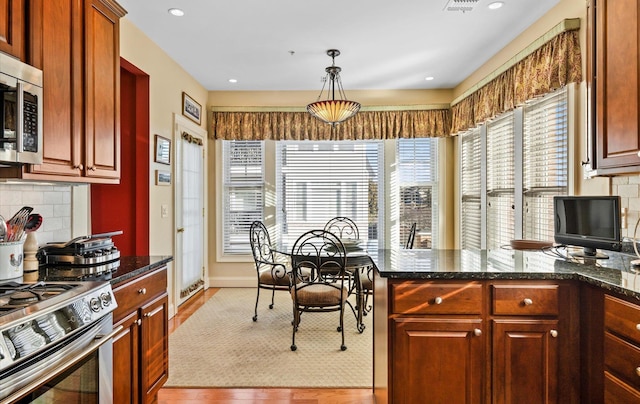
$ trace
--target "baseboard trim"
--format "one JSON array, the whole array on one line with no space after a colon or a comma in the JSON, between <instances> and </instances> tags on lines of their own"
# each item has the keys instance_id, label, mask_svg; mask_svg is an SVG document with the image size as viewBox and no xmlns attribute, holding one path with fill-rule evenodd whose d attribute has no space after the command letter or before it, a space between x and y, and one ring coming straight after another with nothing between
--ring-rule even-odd
<instances>
[{"instance_id":1,"label":"baseboard trim","mask_svg":"<svg viewBox=\"0 0 640 404\"><path fill-rule=\"evenodd\" d=\"M255 277L214 277L209 277L209 286L212 287L257 287L257 281Z\"/></svg>"}]
</instances>

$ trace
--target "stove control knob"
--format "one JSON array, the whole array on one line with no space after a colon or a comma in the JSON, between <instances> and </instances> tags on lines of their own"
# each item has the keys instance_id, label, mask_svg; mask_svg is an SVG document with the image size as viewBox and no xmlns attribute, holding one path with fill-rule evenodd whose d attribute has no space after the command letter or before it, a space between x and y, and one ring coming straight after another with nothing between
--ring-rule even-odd
<instances>
[{"instance_id":1,"label":"stove control knob","mask_svg":"<svg viewBox=\"0 0 640 404\"><path fill-rule=\"evenodd\" d=\"M104 307L108 307L112 302L112 298L111 294L107 292L103 292L100 296L100 298Z\"/></svg>"},{"instance_id":2,"label":"stove control knob","mask_svg":"<svg viewBox=\"0 0 640 404\"><path fill-rule=\"evenodd\" d=\"M95 312L99 312L101 309L102 308L101 303L99 298L95 297L94 297L90 299L90 306L91 310Z\"/></svg>"}]
</instances>

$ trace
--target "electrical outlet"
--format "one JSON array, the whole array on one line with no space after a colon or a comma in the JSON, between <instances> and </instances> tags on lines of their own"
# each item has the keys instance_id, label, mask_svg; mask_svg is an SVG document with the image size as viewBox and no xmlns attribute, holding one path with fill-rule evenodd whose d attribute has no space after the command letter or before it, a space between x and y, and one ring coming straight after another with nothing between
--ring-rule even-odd
<instances>
[{"instance_id":1,"label":"electrical outlet","mask_svg":"<svg viewBox=\"0 0 640 404\"><path fill-rule=\"evenodd\" d=\"M622 229L626 229L628 226L628 208L626 207L622 207L621 210L621 227Z\"/></svg>"},{"instance_id":2,"label":"electrical outlet","mask_svg":"<svg viewBox=\"0 0 640 404\"><path fill-rule=\"evenodd\" d=\"M164 218L168 217L168 205L164 204L162 205L161 206L161 217Z\"/></svg>"}]
</instances>

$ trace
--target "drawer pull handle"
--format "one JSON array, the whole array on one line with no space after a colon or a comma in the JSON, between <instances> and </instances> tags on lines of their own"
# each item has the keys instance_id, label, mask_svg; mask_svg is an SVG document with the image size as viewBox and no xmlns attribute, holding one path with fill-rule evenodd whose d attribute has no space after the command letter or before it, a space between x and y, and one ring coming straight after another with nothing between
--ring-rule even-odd
<instances>
[{"instance_id":1,"label":"drawer pull handle","mask_svg":"<svg viewBox=\"0 0 640 404\"><path fill-rule=\"evenodd\" d=\"M443 301L444 300L440 297L436 297L434 300L434 303L438 305L442 303Z\"/></svg>"},{"instance_id":2,"label":"drawer pull handle","mask_svg":"<svg viewBox=\"0 0 640 404\"><path fill-rule=\"evenodd\" d=\"M640 376L640 367L637 367L635 370L635 372L637 376Z\"/></svg>"},{"instance_id":3,"label":"drawer pull handle","mask_svg":"<svg viewBox=\"0 0 640 404\"><path fill-rule=\"evenodd\" d=\"M558 335L558 331L556 330L551 330L550 333L551 337L556 338Z\"/></svg>"},{"instance_id":4,"label":"drawer pull handle","mask_svg":"<svg viewBox=\"0 0 640 404\"><path fill-rule=\"evenodd\" d=\"M529 306L533 304L533 303L532 299L528 298L525 298L523 301L523 302L525 306Z\"/></svg>"},{"instance_id":5,"label":"drawer pull handle","mask_svg":"<svg viewBox=\"0 0 640 404\"><path fill-rule=\"evenodd\" d=\"M482 335L482 331L480 329L476 328L475 328L473 332L475 336L480 336Z\"/></svg>"},{"instance_id":6,"label":"drawer pull handle","mask_svg":"<svg viewBox=\"0 0 640 404\"><path fill-rule=\"evenodd\" d=\"M142 288L138 290L138 293L141 294L145 295L147 293L146 288Z\"/></svg>"}]
</instances>

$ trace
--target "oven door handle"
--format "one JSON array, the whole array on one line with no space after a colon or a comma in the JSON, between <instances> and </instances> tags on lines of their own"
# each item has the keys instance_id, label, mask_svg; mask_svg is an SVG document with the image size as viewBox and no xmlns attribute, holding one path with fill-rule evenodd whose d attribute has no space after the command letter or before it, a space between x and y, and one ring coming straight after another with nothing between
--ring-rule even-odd
<instances>
[{"instance_id":1,"label":"oven door handle","mask_svg":"<svg viewBox=\"0 0 640 404\"><path fill-rule=\"evenodd\" d=\"M120 325L107 334L100 334L96 335L93 342L79 354L70 359L63 364L57 366L47 373L46 377L35 380L9 396L4 398L2 402L12 402L22 397L46 382L62 374L67 370L83 360L97 350L103 345L114 338L119 333L124 329L123 325Z\"/></svg>"}]
</instances>

